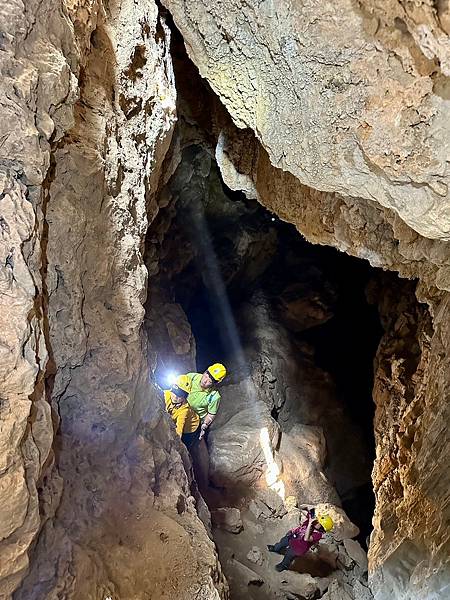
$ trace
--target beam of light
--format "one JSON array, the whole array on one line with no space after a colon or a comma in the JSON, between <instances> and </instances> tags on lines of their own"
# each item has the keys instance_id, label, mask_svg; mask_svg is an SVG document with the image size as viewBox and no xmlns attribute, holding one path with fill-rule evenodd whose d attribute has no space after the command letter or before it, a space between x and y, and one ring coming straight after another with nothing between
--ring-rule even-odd
<instances>
[{"instance_id":1,"label":"beam of light","mask_svg":"<svg viewBox=\"0 0 450 600\"><path fill-rule=\"evenodd\" d=\"M219 315L218 322L224 325L219 329L219 333L225 346L236 357L239 368L245 364L245 359L237 328L228 297L226 288L204 214L204 207L200 198L195 196L187 205L188 213L187 215L194 232L191 242L193 246L197 250L199 261L199 266L206 289Z\"/></svg>"},{"instance_id":2,"label":"beam of light","mask_svg":"<svg viewBox=\"0 0 450 600\"><path fill-rule=\"evenodd\" d=\"M219 315L219 321L222 325L219 331L225 346L232 354L239 370L243 368L246 372L246 361L244 352L230 304L226 288L205 218L204 209L201 197L203 190L201 187L199 194L183 202L187 217L192 227L194 234L191 238L191 243L198 253L199 263L205 286L210 295ZM285 485L281 478L280 470L274 459L268 428L263 426L260 431L260 443L267 466L265 477L268 488L274 491L285 502ZM249 397L253 406L255 427L261 424L261 416L257 408L258 400L258 392L251 378L247 387Z\"/></svg>"},{"instance_id":3,"label":"beam of light","mask_svg":"<svg viewBox=\"0 0 450 600\"><path fill-rule=\"evenodd\" d=\"M273 454L273 450L271 445L269 432L267 426L260 429L260 444L263 451L267 467L265 474L266 481L268 488L277 493L282 500L285 501L285 485L281 478L280 470L278 465L275 461Z\"/></svg>"}]
</instances>

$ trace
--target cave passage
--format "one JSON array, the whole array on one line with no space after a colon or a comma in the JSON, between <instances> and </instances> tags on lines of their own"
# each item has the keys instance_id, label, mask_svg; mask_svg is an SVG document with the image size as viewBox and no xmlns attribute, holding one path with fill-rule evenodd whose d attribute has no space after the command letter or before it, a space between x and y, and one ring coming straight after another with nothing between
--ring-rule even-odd
<instances>
[{"instance_id":1,"label":"cave passage","mask_svg":"<svg viewBox=\"0 0 450 600\"><path fill-rule=\"evenodd\" d=\"M172 47L180 117L177 138L167 162L168 177L159 192L159 213L149 228L146 245L146 265L150 276L146 318L149 337L158 340L158 354L150 365L159 384L164 384L167 373L202 372L216 361L225 364L229 373L220 388L222 399L219 413L206 438L192 453L198 486L212 513L213 533L233 600L250 597L259 600L273 598L278 584L265 572L265 585L246 583L249 552L277 540L290 517L274 497L264 497L270 464L280 470L284 496L294 498L299 503L327 502L342 507L351 521L359 527L358 541L367 550L375 502L371 479L375 450L373 423L375 406L372 398L374 358L383 333L374 290L388 284L391 276L333 248L309 244L292 224L282 221L256 201L226 187L215 159L208 114L204 109L213 100L187 56L175 29ZM337 567L325 552L296 562L291 568L324 578ZM240 517L223 527L221 511L240 511ZM263 454L263 432L274 448ZM245 530L236 537L241 517Z\"/></svg>"},{"instance_id":2,"label":"cave passage","mask_svg":"<svg viewBox=\"0 0 450 600\"><path fill-rule=\"evenodd\" d=\"M374 455L372 386L373 382L373 360L382 332L376 305L368 303L366 289L377 282L380 273L366 262L341 253L334 249L310 244L297 231L293 225L283 222L256 202L228 189L222 182L216 163L202 147L194 145L184 150L182 160L169 185L174 204L160 213L155 226L166 228L159 265L159 287L165 291L165 301L180 304L192 330L196 348L195 367L201 373L213 362L224 362L230 372L224 385L237 384L254 369L254 362L260 348L259 339L265 332L249 329L243 306L265 304L272 329L282 333L290 348L289 361L306 360L331 383L334 404L328 416L326 405L321 407L327 441L327 470L349 516L361 529L359 540L364 546L370 533L374 502L370 476ZM351 472L336 476L336 470L349 470L345 451L341 460L333 456L333 450L341 452L340 446L356 444L352 431L338 437L331 431L337 405L356 430L358 459L358 475L353 486ZM282 392L270 413L283 430L289 430L296 421L287 405L290 401ZM304 374L297 382L275 371L282 385L284 380L301 398ZM306 414L303 423L316 425L315 416ZM179 356L165 361L182 369Z\"/></svg>"},{"instance_id":3,"label":"cave passage","mask_svg":"<svg viewBox=\"0 0 450 600\"><path fill-rule=\"evenodd\" d=\"M315 364L331 375L335 385L337 398L352 421L360 428L363 435L367 469L367 482L354 490L349 490L341 499L348 515L361 529L360 541L365 545L365 538L370 534L372 513L375 504L370 477L370 472L375 453L373 426L374 406L372 398L373 374L373 361L382 332L376 306L368 304L364 290L374 276L373 269L363 261L340 253L335 249L311 245L300 236L293 225L280 221L260 206L245 226L261 235L261 230L269 236L276 232L277 245L266 258L262 252L249 260L262 260L266 269L254 280L248 280L245 275L238 274L227 290L234 321L240 323L239 308L251 295L260 294L269 299L276 325L287 328L293 348L308 344L312 350ZM181 304L191 325L197 347L196 368L202 373L211 363L222 362L230 366L230 376L234 382L242 370L251 367L247 364L241 365L234 354L235 346L224 323L221 305L205 280L205 273L194 266L195 274L191 273L198 282L194 292L186 298L183 284L174 286L175 300ZM238 257L228 254L230 246L218 237L216 247L219 264L231 261L239 262ZM248 346L245 324L238 332L243 347ZM241 273L246 273L252 262L240 266ZM210 231L217 231L214 222L206 222ZM271 415L277 419L279 410L275 409ZM303 315L296 312L303 309ZM294 314L289 313L292 306ZM233 373L233 367L239 371Z\"/></svg>"}]
</instances>

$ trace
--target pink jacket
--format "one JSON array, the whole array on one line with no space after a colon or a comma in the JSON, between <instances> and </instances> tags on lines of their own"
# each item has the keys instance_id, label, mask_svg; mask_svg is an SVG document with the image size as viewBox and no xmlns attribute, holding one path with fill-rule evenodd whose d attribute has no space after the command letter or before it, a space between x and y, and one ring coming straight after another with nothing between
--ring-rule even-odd
<instances>
[{"instance_id":1,"label":"pink jacket","mask_svg":"<svg viewBox=\"0 0 450 600\"><path fill-rule=\"evenodd\" d=\"M311 529L310 536L313 540L308 542L304 539L307 529L309 522L309 518L301 525L295 528L290 531L289 546L294 551L297 556L300 556L306 554L313 544L317 543L324 535L315 529Z\"/></svg>"}]
</instances>

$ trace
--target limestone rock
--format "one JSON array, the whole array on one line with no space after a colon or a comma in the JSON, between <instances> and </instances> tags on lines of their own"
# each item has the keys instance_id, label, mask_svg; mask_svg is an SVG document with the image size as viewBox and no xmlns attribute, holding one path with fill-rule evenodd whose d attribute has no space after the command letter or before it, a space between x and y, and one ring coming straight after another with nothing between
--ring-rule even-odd
<instances>
[{"instance_id":1,"label":"limestone rock","mask_svg":"<svg viewBox=\"0 0 450 600\"><path fill-rule=\"evenodd\" d=\"M322 596L323 600L353 600L351 596L347 592L344 586L336 581L333 581L329 587L326 593Z\"/></svg>"},{"instance_id":2,"label":"limestone rock","mask_svg":"<svg viewBox=\"0 0 450 600\"><path fill-rule=\"evenodd\" d=\"M214 526L229 532L237 534L241 532L243 528L243 525L239 509L235 508L226 507L224 508L219 508L211 512L212 521Z\"/></svg>"},{"instance_id":3,"label":"limestone rock","mask_svg":"<svg viewBox=\"0 0 450 600\"><path fill-rule=\"evenodd\" d=\"M338 550L338 554L337 561L340 567L344 569L351 569L354 563L352 558L350 557L345 548L341 545L339 545Z\"/></svg>"},{"instance_id":4,"label":"limestone rock","mask_svg":"<svg viewBox=\"0 0 450 600\"><path fill-rule=\"evenodd\" d=\"M250 486L257 482L264 474L268 466L264 453L265 449L261 436L263 428L268 431L269 447L267 451L272 452L271 448L276 447L279 431L276 422L271 418L268 410L257 398L256 391L253 385L248 379L236 386L227 386L222 389L222 397L221 410L209 434L208 443L210 454L210 478L214 484L222 487L232 482Z\"/></svg>"},{"instance_id":5,"label":"limestone rock","mask_svg":"<svg viewBox=\"0 0 450 600\"><path fill-rule=\"evenodd\" d=\"M249 302L242 305L239 316L247 342L246 350L252 365L253 392L250 397L256 396L267 405L267 412L274 409L278 414L278 423L282 431L281 444L275 459L283 463L283 478L286 495L296 495L301 503L309 500L313 503L325 500L338 505L340 500L329 480L333 479L342 493L361 484L367 476L367 466L364 461L363 442L360 434L343 414L342 407L336 400L333 384L329 376L315 365L313 359L302 354L293 356L289 334L276 317L264 295L255 293ZM352 444L343 443L342 432L351 430ZM321 467L325 456L325 439L327 444L328 464L327 474ZM353 466L352 470L347 469L350 461Z\"/></svg>"},{"instance_id":6,"label":"limestone rock","mask_svg":"<svg viewBox=\"0 0 450 600\"><path fill-rule=\"evenodd\" d=\"M308 574L289 572L291 571L284 571L281 575L283 591L296 597L303 598L307 600L314 598L318 589L316 581L313 577Z\"/></svg>"},{"instance_id":7,"label":"limestone rock","mask_svg":"<svg viewBox=\"0 0 450 600\"><path fill-rule=\"evenodd\" d=\"M358 535L359 531L358 527L351 522L342 508L326 503L320 503L316 505L316 511L319 512L328 513L334 521L334 527L331 534L333 538L339 541L355 537Z\"/></svg>"},{"instance_id":8,"label":"limestone rock","mask_svg":"<svg viewBox=\"0 0 450 600\"><path fill-rule=\"evenodd\" d=\"M230 559L230 565L234 572L235 572L235 576L239 577L239 582L245 585L254 585L261 586L264 582L263 578L254 571L235 559Z\"/></svg>"},{"instance_id":9,"label":"limestone rock","mask_svg":"<svg viewBox=\"0 0 450 600\"><path fill-rule=\"evenodd\" d=\"M350 558L356 562L363 572L367 572L368 565L367 560L367 555L361 546L356 540L348 539L344 539L343 542L346 551Z\"/></svg>"},{"instance_id":10,"label":"limestone rock","mask_svg":"<svg viewBox=\"0 0 450 600\"><path fill-rule=\"evenodd\" d=\"M284 503L287 511L289 512L293 510L297 509L298 503L297 498L294 496L287 496Z\"/></svg>"},{"instance_id":11,"label":"limestone rock","mask_svg":"<svg viewBox=\"0 0 450 600\"><path fill-rule=\"evenodd\" d=\"M333 290L328 290L323 284L319 287L312 272L305 273L305 278L309 282L306 286L302 283L298 283L292 284L285 288L279 297L279 309L283 321L289 329L296 332L300 332L328 321L334 314L332 308L334 297ZM316 285L318 289L313 289Z\"/></svg>"},{"instance_id":12,"label":"limestone rock","mask_svg":"<svg viewBox=\"0 0 450 600\"><path fill-rule=\"evenodd\" d=\"M445 35L439 28L431 10L418 16L411 30L429 58L413 59L419 49L405 40L400 44L399 59L393 64L389 59L394 37L387 42L384 27L381 34L367 26L370 21L348 0L326 4L318 17L315 3L294 7L286 0L278 3L276 10L270 3L263 5L255 18L256 1L243 8L232 0L218 6L202 0L193 7L187 0L164 0L185 40L189 55L225 105L238 127L254 129L269 155L272 164L295 175L303 184L325 191L337 191L347 196L364 198L396 211L402 220L426 237L449 240L450 218L442 218L441 208L449 204L448 181L444 150L449 140L447 129L439 125L446 120L446 101L433 88L429 59L436 55L443 56L448 69L448 51L443 50ZM397 13L390 7L384 10L394 22ZM413 116L409 109L411 101L417 108L417 116ZM420 160L416 158L412 148L417 149ZM242 23L252 23L252 27L244 27ZM418 191L416 183L424 184Z\"/></svg>"},{"instance_id":13,"label":"limestone rock","mask_svg":"<svg viewBox=\"0 0 450 600\"><path fill-rule=\"evenodd\" d=\"M328 542L321 541L318 547L318 553L322 561L328 563L333 570L337 568L337 563L339 556L339 547L335 544Z\"/></svg>"},{"instance_id":14,"label":"limestone rock","mask_svg":"<svg viewBox=\"0 0 450 600\"><path fill-rule=\"evenodd\" d=\"M377 502L373 521L374 527L369 549L370 586L377 600L408 595L414 600L440 594L450 583L447 560L450 539L443 524L450 511L450 505L444 487L448 477L440 469L440 465L448 462L446 447L449 432L443 433L442 424L448 421L450 406L439 399L449 386L444 374L449 364L448 344L450 339L450 325L447 317L450 309L450 295L438 296L432 304L433 325L427 310L422 306L414 306L404 297L399 297L394 289L384 294L381 306L386 334L380 344L380 359L377 363L374 391L377 406L375 418L375 432L377 443L377 453L374 465L373 478ZM401 337L397 335L396 328L400 315L406 315L408 327ZM422 500L424 496L433 498L432 506ZM410 361L411 370L405 371L405 360ZM421 494L416 492L420 480Z\"/></svg>"},{"instance_id":15,"label":"limestone rock","mask_svg":"<svg viewBox=\"0 0 450 600\"><path fill-rule=\"evenodd\" d=\"M325 460L326 446L323 431L320 427L307 426L296 423L288 432L282 434L279 454L283 462L284 471L283 478L289 489L305 503L313 504L326 501L334 502L339 501L336 493L323 471L323 467Z\"/></svg>"},{"instance_id":16,"label":"limestone rock","mask_svg":"<svg viewBox=\"0 0 450 600\"><path fill-rule=\"evenodd\" d=\"M363 585L360 581L357 580L352 583L353 593L355 600L373 600L373 596L371 592L367 586Z\"/></svg>"},{"instance_id":17,"label":"limestone rock","mask_svg":"<svg viewBox=\"0 0 450 600\"><path fill-rule=\"evenodd\" d=\"M267 506L257 499L258 500L252 500L249 505L249 510L254 516L257 520L263 517L268 517L272 514L270 510Z\"/></svg>"},{"instance_id":18,"label":"limestone rock","mask_svg":"<svg viewBox=\"0 0 450 600\"><path fill-rule=\"evenodd\" d=\"M139 5L129 0L119 3L47 1L6 4L0 12L0 78L2 118L0 128L0 242L2 307L0 329L1 440L0 499L4 539L0 543L0 597L5 598L48 600L62 594L68 599L106 596L112 588L119 597L143 598L150 588L155 598L166 596L168 579L176 598L225 599L227 590L214 547L197 515L190 491L189 459L161 415L161 404L149 384L148 348L152 357L159 340L148 341L142 331L147 284L143 253L148 224L157 214L156 191L176 119L176 98L170 54L170 32L154 1ZM177 338L169 324L168 335L174 348L186 352L189 331ZM178 579L174 566L186 562L193 570ZM179 549L168 557L167 542ZM194 553L191 535L199 542ZM52 447L58 430L57 453Z\"/></svg>"},{"instance_id":19,"label":"limestone rock","mask_svg":"<svg viewBox=\"0 0 450 600\"><path fill-rule=\"evenodd\" d=\"M287 512L284 506L283 501L278 494L269 490L260 489L258 492L258 497L250 501L249 506L249 511L254 515L256 519L267 519L281 517L285 516ZM291 512L291 519L295 519L295 515Z\"/></svg>"},{"instance_id":20,"label":"limestone rock","mask_svg":"<svg viewBox=\"0 0 450 600\"><path fill-rule=\"evenodd\" d=\"M257 546L253 546L246 556L249 561L255 564L262 565L263 563L263 557L261 551Z\"/></svg>"}]
</instances>

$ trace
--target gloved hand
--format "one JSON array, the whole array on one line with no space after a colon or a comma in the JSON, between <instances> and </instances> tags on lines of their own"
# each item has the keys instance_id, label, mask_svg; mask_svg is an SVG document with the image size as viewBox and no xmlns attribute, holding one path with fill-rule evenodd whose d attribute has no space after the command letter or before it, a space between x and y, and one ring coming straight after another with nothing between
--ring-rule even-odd
<instances>
[{"instance_id":1,"label":"gloved hand","mask_svg":"<svg viewBox=\"0 0 450 600\"><path fill-rule=\"evenodd\" d=\"M207 426L203 425L202 424L200 433L199 438L199 440L202 440L204 436L207 429Z\"/></svg>"}]
</instances>

